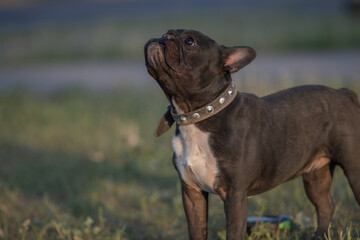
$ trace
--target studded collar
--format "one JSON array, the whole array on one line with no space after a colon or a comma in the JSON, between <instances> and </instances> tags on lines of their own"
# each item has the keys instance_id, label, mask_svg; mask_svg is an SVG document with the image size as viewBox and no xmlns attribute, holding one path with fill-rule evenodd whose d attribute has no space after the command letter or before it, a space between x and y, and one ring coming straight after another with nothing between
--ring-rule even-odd
<instances>
[{"instance_id":1,"label":"studded collar","mask_svg":"<svg viewBox=\"0 0 360 240\"><path fill-rule=\"evenodd\" d=\"M230 104L234 99L237 93L235 85L232 83L227 89L211 102L203 107L195 110L194 111L182 114L178 114L174 113L173 108L171 108L171 114L176 123L181 126L192 124L202 121L216 114L222 110Z\"/></svg>"},{"instance_id":2,"label":"studded collar","mask_svg":"<svg viewBox=\"0 0 360 240\"><path fill-rule=\"evenodd\" d=\"M216 114L228 106L235 98L237 94L236 86L232 82L229 87L211 102L203 107L187 113L179 114L175 113L173 108L170 104L164 115L160 120L155 130L155 136L158 137L164 133L171 127L174 122L179 125L182 126L193 124L204 120Z\"/></svg>"}]
</instances>

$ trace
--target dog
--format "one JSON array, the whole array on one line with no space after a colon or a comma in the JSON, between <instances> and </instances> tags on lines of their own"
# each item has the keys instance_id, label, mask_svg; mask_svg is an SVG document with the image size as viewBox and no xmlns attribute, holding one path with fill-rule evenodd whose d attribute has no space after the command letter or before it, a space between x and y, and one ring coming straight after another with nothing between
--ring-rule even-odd
<instances>
[{"instance_id":1,"label":"dog","mask_svg":"<svg viewBox=\"0 0 360 240\"><path fill-rule=\"evenodd\" d=\"M159 136L165 132L175 123L176 129L171 142L174 150L173 163L181 180L182 198L188 224L189 238L193 240L207 239L208 193L218 194L224 203L226 219L226 239L231 240L246 239L247 213L247 198L265 192L297 176L302 176L307 196L316 207L318 226L314 239L324 239L335 208L330 192L334 168L338 164L343 170L360 205L360 104L356 93L347 89L336 90L328 87L317 85L300 86L288 89L260 98L252 94L238 93L235 86L232 82L231 75L247 65L256 58L256 53L254 49L244 46L228 47L221 45L198 31L178 29L169 31L161 37L149 40L144 46L145 62L149 74L157 81L170 103L167 110L156 128L155 135Z\"/></svg>"}]
</instances>

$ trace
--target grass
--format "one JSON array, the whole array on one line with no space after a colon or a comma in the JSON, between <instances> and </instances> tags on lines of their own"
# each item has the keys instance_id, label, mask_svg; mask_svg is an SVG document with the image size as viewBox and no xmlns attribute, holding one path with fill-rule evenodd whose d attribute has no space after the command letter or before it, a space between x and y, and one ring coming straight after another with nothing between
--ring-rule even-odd
<instances>
[{"instance_id":1,"label":"grass","mask_svg":"<svg viewBox=\"0 0 360 240\"><path fill-rule=\"evenodd\" d=\"M0 23L0 64L23 64L31 62L95 60L103 59L112 60L122 58L138 58L143 56L143 47L148 38L159 37L168 29L180 28L200 30L222 44L227 45L249 45L260 51L319 50L336 50L359 49L360 45L360 17L348 14L341 7L336 11L311 11L293 6L286 8L258 8L244 9L237 7L233 9L226 9L222 8L197 12L188 11L186 16L181 12L171 10L159 15L149 14L133 14L135 16L106 18L91 21L75 22L60 24L41 23L32 27L16 27Z\"/></svg>"},{"instance_id":2,"label":"grass","mask_svg":"<svg viewBox=\"0 0 360 240\"><path fill-rule=\"evenodd\" d=\"M173 129L160 138L153 138L153 130L167 104L161 92L142 91L129 89L117 89L110 93L93 93L69 89L47 96L21 91L0 94L0 239L113 239L122 240L145 239L187 239L187 228L181 200L179 181L171 161L172 152L170 142ZM260 51L358 49L360 45L360 18L340 11L330 13L314 11L260 9L249 11L235 8L204 12L190 12L185 17L182 12L172 11L160 16L151 15L111 18L65 24L53 24L43 23L36 26L15 28L0 23L0 65L16 65L37 62L81 61L143 57L143 45L147 39L160 36L169 28L188 28L200 30L224 45L249 45ZM249 199L249 216L287 214L293 218L295 224L292 232L279 231L267 225L260 225L253 229L250 240L263 239L275 240L286 239L304 239L312 234L316 223L314 209L305 196L301 179L295 179L267 193ZM360 219L359 208L341 170L337 168L332 188L333 195L337 206L330 232L329 239L359 239ZM288 87L301 84L286 77L278 82L265 83L249 76L237 85L240 90L263 95ZM218 197L212 195L210 199L209 239L225 239L225 221L222 204ZM357 81L350 82L335 80L325 83L338 88L346 86L360 93L360 85Z\"/></svg>"},{"instance_id":3,"label":"grass","mask_svg":"<svg viewBox=\"0 0 360 240\"><path fill-rule=\"evenodd\" d=\"M166 105L165 96L159 91L143 91L140 96L138 90L120 89L110 93L90 93L79 90L66 90L47 96L33 94L22 91L0 94L0 239L166 239L187 239L186 222L182 206L178 177L172 165L170 139L173 133L167 133L160 138L153 138L153 130ZM265 225L260 225L254 229L249 239L304 239L313 233L315 225L314 209L305 196L301 179L295 179L267 193L249 199L249 216L288 214L293 218L295 225L292 232L282 232ZM332 188L333 195L337 206L330 233L331 239L359 239L360 211L341 169L337 169ZM225 239L225 222L222 204L217 196L212 195L210 199L209 239ZM251 79L246 79L241 83L237 83L240 89L262 95L282 88L281 84L264 83L256 87ZM357 82L350 86L359 93L360 86ZM338 82L337 86L349 86L350 83Z\"/></svg>"}]
</instances>

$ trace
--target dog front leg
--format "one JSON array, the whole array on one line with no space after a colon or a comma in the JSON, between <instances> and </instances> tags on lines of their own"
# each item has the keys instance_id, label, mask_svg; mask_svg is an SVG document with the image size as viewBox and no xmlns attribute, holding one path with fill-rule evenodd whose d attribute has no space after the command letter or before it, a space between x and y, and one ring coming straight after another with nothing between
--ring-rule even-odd
<instances>
[{"instance_id":1,"label":"dog front leg","mask_svg":"<svg viewBox=\"0 0 360 240\"><path fill-rule=\"evenodd\" d=\"M224 203L225 207L225 211L227 223L226 231L227 235L226 240L246 240L247 214L247 195L243 193L233 192L228 192Z\"/></svg>"},{"instance_id":2,"label":"dog front leg","mask_svg":"<svg viewBox=\"0 0 360 240\"><path fill-rule=\"evenodd\" d=\"M203 240L207 239L207 229L208 207L208 193L197 189L191 188L184 183L182 183L182 193L183 203L187 219L188 224L189 238L191 240Z\"/></svg>"}]
</instances>

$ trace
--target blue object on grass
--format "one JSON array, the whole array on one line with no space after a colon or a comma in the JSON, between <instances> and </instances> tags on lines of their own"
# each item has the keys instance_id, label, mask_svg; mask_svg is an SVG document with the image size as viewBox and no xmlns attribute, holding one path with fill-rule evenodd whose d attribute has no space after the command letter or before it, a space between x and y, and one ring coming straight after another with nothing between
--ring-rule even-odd
<instances>
[{"instance_id":1,"label":"blue object on grass","mask_svg":"<svg viewBox=\"0 0 360 240\"><path fill-rule=\"evenodd\" d=\"M248 227L252 227L256 225L258 223L269 223L273 224L278 225L279 229L284 230L284 229L289 230L291 230L291 219L289 216L285 215L281 215L277 216L272 216L254 217L248 217L247 219Z\"/></svg>"}]
</instances>

